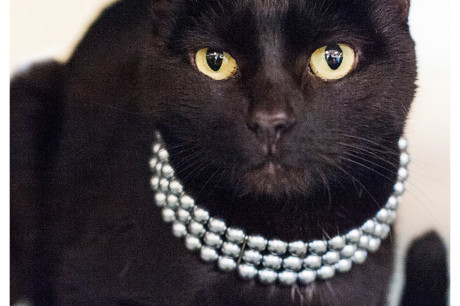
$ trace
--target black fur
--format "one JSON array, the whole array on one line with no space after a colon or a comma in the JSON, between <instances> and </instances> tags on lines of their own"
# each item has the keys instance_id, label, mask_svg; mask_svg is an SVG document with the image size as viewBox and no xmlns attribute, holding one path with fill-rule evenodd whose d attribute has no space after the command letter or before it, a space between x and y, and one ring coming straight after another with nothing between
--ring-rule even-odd
<instances>
[{"instance_id":1,"label":"black fur","mask_svg":"<svg viewBox=\"0 0 460 306\"><path fill-rule=\"evenodd\" d=\"M397 144L414 94L415 66L414 44L408 32L407 16L396 0L338 1L217 1L213 0L137 1L119 1L107 9L91 28L67 64L47 63L13 79L11 87L11 190L12 302L21 297L31 298L35 305L379 305L385 304L392 267L393 240L389 238L363 265L354 267L349 273L305 287L263 286L257 283L240 281L234 274L222 274L187 251L180 240L173 238L152 201L148 164L154 129L161 130L171 154L172 162L187 191L215 215L221 216L231 224L271 237L309 240L342 233L360 224L376 212L390 194L398 163ZM258 110L288 112L296 122L278 141L276 159L284 168L271 178L254 169L264 162L263 145L248 127L248 120ZM357 49L358 61L355 69L344 79L328 84L316 78L308 68L309 55L317 48L332 42L345 42ZM214 81L198 72L191 59L197 50L209 46L224 49L234 56L240 67L235 78L220 82Z\"/></svg>"},{"instance_id":2,"label":"black fur","mask_svg":"<svg viewBox=\"0 0 460 306\"><path fill-rule=\"evenodd\" d=\"M406 283L402 300L402 305L421 305L447 305L447 292L449 284L447 262L447 251L443 242L435 232L430 232L415 240L410 246L406 260Z\"/></svg>"}]
</instances>

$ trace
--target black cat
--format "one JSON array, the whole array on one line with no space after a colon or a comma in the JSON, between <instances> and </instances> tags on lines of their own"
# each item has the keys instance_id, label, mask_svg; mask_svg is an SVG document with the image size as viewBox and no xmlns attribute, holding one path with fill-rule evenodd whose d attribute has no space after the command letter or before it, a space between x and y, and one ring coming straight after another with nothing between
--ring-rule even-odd
<instances>
[{"instance_id":1,"label":"black cat","mask_svg":"<svg viewBox=\"0 0 460 306\"><path fill-rule=\"evenodd\" d=\"M203 262L171 234L152 198L149 163L156 130L163 137L172 167L185 189L199 205L232 226L283 241L327 239L359 227L382 208L393 191L400 162L398 143L415 90L416 66L414 47L407 25L409 3L405 0L326 1L164 0L156 1L124 0L108 8L94 24L66 64L45 63L15 77L11 85L11 303L25 297L37 305L384 305L387 299L393 266L393 241L389 237L363 264L354 264L350 271L304 285L263 284L253 280L243 281L234 273L223 273ZM402 301L406 305L445 305L447 282L444 245L434 233L416 242L408 256L407 287Z\"/></svg>"}]
</instances>

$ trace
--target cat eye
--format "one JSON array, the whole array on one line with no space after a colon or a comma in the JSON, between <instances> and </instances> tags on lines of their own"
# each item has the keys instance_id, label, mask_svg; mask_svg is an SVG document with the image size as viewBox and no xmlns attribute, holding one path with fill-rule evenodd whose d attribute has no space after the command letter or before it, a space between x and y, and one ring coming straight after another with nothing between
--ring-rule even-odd
<instances>
[{"instance_id":1,"label":"cat eye","mask_svg":"<svg viewBox=\"0 0 460 306\"><path fill-rule=\"evenodd\" d=\"M355 60L355 53L353 49L347 45L343 44L331 44L316 50L312 55L310 61L310 66L313 73L325 81L330 81L342 78L348 74L354 66Z\"/></svg>"},{"instance_id":2,"label":"cat eye","mask_svg":"<svg viewBox=\"0 0 460 306\"><path fill-rule=\"evenodd\" d=\"M236 73L237 69L237 64L235 60L231 55L226 52L221 50L217 50L209 48L203 48L198 51L195 56L195 62L197 67L200 72L210 77L215 80L223 80L227 79L231 77Z\"/></svg>"}]
</instances>

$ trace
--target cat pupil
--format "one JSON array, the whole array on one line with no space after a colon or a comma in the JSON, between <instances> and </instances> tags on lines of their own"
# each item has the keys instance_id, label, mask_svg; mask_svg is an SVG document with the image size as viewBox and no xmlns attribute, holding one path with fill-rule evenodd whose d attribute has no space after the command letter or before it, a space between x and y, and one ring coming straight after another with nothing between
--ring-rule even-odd
<instances>
[{"instance_id":1,"label":"cat pupil","mask_svg":"<svg viewBox=\"0 0 460 306\"><path fill-rule=\"evenodd\" d=\"M325 51L325 58L329 66L332 70L335 70L339 68L342 62L343 58L343 52L341 48L336 44L332 44L334 45L328 45Z\"/></svg>"},{"instance_id":2,"label":"cat pupil","mask_svg":"<svg viewBox=\"0 0 460 306\"><path fill-rule=\"evenodd\" d=\"M217 71L221 68L223 59L224 57L223 52L216 51L211 49L208 49L206 56L207 62L209 66L213 71Z\"/></svg>"}]
</instances>

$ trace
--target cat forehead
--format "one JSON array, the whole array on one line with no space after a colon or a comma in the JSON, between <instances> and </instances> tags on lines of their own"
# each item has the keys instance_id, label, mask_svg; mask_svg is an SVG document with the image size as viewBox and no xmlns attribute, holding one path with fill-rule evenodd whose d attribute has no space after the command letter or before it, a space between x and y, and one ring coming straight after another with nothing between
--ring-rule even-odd
<instances>
[{"instance_id":1,"label":"cat forehead","mask_svg":"<svg viewBox=\"0 0 460 306\"><path fill-rule=\"evenodd\" d=\"M273 40L278 38L292 46L294 44L306 45L319 40L319 36L323 41L331 36L356 37L361 38L361 30L366 28L368 33L376 31L368 29L373 26L368 13L370 0L359 1L335 0L236 0L229 1L217 0L179 0L173 13L169 15L172 21L170 34L167 40L174 49L176 44L187 49L187 47L204 46L212 45L216 47L228 48L230 46L235 49L246 50L265 37Z\"/></svg>"},{"instance_id":2,"label":"cat forehead","mask_svg":"<svg viewBox=\"0 0 460 306\"><path fill-rule=\"evenodd\" d=\"M369 13L378 7L395 6L396 0L302 0L197 0L177 0L176 7L187 12L187 16L194 19L201 19L212 20L214 16L225 17L229 16L246 18L249 16L253 19L265 20L267 19L274 20L286 18L287 16L292 17L295 15L304 17L320 18L324 16L335 17L356 14Z\"/></svg>"},{"instance_id":3,"label":"cat forehead","mask_svg":"<svg viewBox=\"0 0 460 306\"><path fill-rule=\"evenodd\" d=\"M298 9L307 11L320 12L332 12L336 8L343 7L343 5L351 7L356 7L369 5L372 1L370 0L330 0L326 1L322 0L198 0L179 0L178 6L181 6L198 9L207 7L210 10L216 12L225 10L225 12L229 12L238 11L242 9L252 11L254 16L257 16L263 18L272 17L277 18L282 16L289 11ZM390 2L394 0L386 0Z\"/></svg>"}]
</instances>

